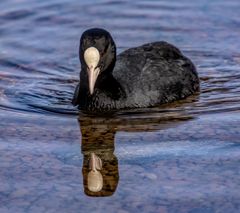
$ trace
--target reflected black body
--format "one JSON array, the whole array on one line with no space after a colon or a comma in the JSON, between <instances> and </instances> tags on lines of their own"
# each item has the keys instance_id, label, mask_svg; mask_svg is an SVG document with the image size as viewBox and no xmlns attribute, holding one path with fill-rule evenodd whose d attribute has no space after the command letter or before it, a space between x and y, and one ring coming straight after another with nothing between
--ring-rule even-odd
<instances>
[{"instance_id":1,"label":"reflected black body","mask_svg":"<svg viewBox=\"0 0 240 213\"><path fill-rule=\"evenodd\" d=\"M81 64L80 84L77 86L72 103L79 106L79 109L89 112L98 112L115 110L127 108L131 108L148 107L170 102L184 98L199 90L199 79L195 67L191 61L181 53L179 49L166 42L156 42L147 44L134 48L128 49L116 57L116 46L110 34L106 31L102 29L91 29L84 32L81 38L79 52ZM87 68L83 58L84 51L91 46L97 48L100 53L100 61L98 66L101 70L96 82L94 93L90 95L89 90Z\"/></svg>"}]
</instances>

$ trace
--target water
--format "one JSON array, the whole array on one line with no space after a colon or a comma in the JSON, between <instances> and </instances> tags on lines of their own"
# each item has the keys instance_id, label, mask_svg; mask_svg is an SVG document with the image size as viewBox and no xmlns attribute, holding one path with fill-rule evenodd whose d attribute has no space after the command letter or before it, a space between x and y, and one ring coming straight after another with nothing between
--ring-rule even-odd
<instances>
[{"instance_id":1,"label":"water","mask_svg":"<svg viewBox=\"0 0 240 213\"><path fill-rule=\"evenodd\" d=\"M115 1L111 0L87 1L47 0L49 1L2 0L0 4L0 172L0 212L137 212L187 212L192 213L239 212L240 208L240 170L239 166L240 160L239 132L240 118L240 21L239 17L240 5L239 0L189 1L153 1ZM78 78L80 67L78 57L78 49L80 34L89 27L104 27L112 33L119 51L151 41L165 40L176 45L196 64L201 80L201 93L182 101L149 109L141 109L119 112L110 117L90 117L79 113L70 103ZM91 192L88 188L89 157L93 152L102 160L103 189L99 192Z\"/></svg>"}]
</instances>

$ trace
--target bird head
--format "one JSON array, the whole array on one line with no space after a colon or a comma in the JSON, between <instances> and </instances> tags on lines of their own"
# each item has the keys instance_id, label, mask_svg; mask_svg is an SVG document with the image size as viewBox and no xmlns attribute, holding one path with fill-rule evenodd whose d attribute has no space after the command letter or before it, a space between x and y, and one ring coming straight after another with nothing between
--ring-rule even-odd
<instances>
[{"instance_id":1,"label":"bird head","mask_svg":"<svg viewBox=\"0 0 240 213\"><path fill-rule=\"evenodd\" d=\"M91 95L94 93L94 89L99 75L103 73L108 73L112 71L114 67L116 59L116 47L112 37L106 30L97 28L93 28L85 31L82 35L80 40L79 55L80 60L83 72L87 72L88 78L89 91Z\"/></svg>"}]
</instances>

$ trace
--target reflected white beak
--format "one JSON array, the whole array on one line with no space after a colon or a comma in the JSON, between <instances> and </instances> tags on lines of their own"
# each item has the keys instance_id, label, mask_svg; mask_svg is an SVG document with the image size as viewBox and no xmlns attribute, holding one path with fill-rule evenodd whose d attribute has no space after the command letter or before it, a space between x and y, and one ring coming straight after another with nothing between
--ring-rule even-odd
<instances>
[{"instance_id":1,"label":"reflected white beak","mask_svg":"<svg viewBox=\"0 0 240 213\"><path fill-rule=\"evenodd\" d=\"M102 162L100 158L94 153L91 153L90 161L89 164L90 172L89 172L87 177L88 189L93 192L98 192L102 190L103 186L103 177L100 171L97 171L102 169Z\"/></svg>"},{"instance_id":2,"label":"reflected white beak","mask_svg":"<svg viewBox=\"0 0 240 213\"><path fill-rule=\"evenodd\" d=\"M100 72L100 69L98 68L97 67L98 64L100 59L100 54L98 50L94 47L89 47L89 48L85 50L84 55L84 59L88 68L88 72L89 90L91 95L93 94L96 81L98 76Z\"/></svg>"}]
</instances>

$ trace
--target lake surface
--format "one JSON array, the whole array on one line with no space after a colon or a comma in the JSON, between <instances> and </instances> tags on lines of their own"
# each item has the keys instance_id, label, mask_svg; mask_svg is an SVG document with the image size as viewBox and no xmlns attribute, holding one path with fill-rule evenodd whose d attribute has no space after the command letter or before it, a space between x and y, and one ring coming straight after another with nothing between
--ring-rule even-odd
<instances>
[{"instance_id":1,"label":"lake surface","mask_svg":"<svg viewBox=\"0 0 240 213\"><path fill-rule=\"evenodd\" d=\"M194 1L186 0L181 1L153 0L123 1L103 0L95 1L44 0L40 1L14 0L2 0L0 4L0 207L0 213L19 212L109 212L124 213L128 212L193 213L238 213L240 209L240 33L240 0L215 0L211 1L199 0ZM78 112L71 104L71 99L79 77L80 66L78 56L79 39L83 31L91 27L103 27L110 31L117 44L119 53L128 48L152 41L164 40L176 45L196 64L201 81L201 92L185 100L153 108L122 111L106 117L91 117ZM103 183L101 191L93 192L89 186L90 157L93 152L102 166L100 171Z\"/></svg>"}]
</instances>

